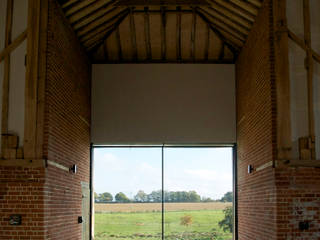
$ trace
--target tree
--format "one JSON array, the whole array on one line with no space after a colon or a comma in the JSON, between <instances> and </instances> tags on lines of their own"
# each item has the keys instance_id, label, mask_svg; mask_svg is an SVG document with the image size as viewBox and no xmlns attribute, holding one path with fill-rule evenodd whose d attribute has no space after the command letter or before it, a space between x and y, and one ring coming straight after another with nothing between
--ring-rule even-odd
<instances>
[{"instance_id":1,"label":"tree","mask_svg":"<svg viewBox=\"0 0 320 240\"><path fill-rule=\"evenodd\" d=\"M225 215L225 216L223 220L219 222L219 226L224 229L222 230L225 232L229 231L230 232L234 231L233 230L233 209L232 207L228 207L223 210L223 211Z\"/></svg>"},{"instance_id":2,"label":"tree","mask_svg":"<svg viewBox=\"0 0 320 240\"><path fill-rule=\"evenodd\" d=\"M130 202L130 200L124 193L120 192L116 194L115 197L116 202L122 203L126 203Z\"/></svg>"},{"instance_id":3,"label":"tree","mask_svg":"<svg viewBox=\"0 0 320 240\"><path fill-rule=\"evenodd\" d=\"M189 191L188 194L189 195L188 198L189 202L200 202L201 200L200 194L199 196L196 192L197 191Z\"/></svg>"},{"instance_id":4,"label":"tree","mask_svg":"<svg viewBox=\"0 0 320 240\"><path fill-rule=\"evenodd\" d=\"M161 202L162 200L162 191L160 190L156 191L152 191L148 196L148 201L151 202Z\"/></svg>"},{"instance_id":5,"label":"tree","mask_svg":"<svg viewBox=\"0 0 320 240\"><path fill-rule=\"evenodd\" d=\"M187 226L187 227L191 225L193 221L193 219L191 215L184 215L186 216L182 216L180 219L180 225Z\"/></svg>"},{"instance_id":6,"label":"tree","mask_svg":"<svg viewBox=\"0 0 320 240\"><path fill-rule=\"evenodd\" d=\"M228 192L225 194L224 195L221 199L221 202L232 202L233 200L233 193L232 192Z\"/></svg>"},{"instance_id":7,"label":"tree","mask_svg":"<svg viewBox=\"0 0 320 240\"><path fill-rule=\"evenodd\" d=\"M113 197L111 193L107 192L105 192L99 195L99 201L102 202L111 202L113 201Z\"/></svg>"},{"instance_id":8,"label":"tree","mask_svg":"<svg viewBox=\"0 0 320 240\"><path fill-rule=\"evenodd\" d=\"M134 201L139 202L148 202L148 196L144 191L140 190L138 192L134 197Z\"/></svg>"}]
</instances>

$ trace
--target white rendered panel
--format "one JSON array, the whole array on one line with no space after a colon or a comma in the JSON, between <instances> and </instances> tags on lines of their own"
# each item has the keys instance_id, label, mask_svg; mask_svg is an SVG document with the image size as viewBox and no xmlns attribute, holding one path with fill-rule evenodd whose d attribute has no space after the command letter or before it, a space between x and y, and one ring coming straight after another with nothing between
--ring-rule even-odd
<instances>
[{"instance_id":1,"label":"white rendered panel","mask_svg":"<svg viewBox=\"0 0 320 240\"><path fill-rule=\"evenodd\" d=\"M304 38L304 30L303 11L303 0L288 0L286 1L287 5L287 18L288 26L289 30L290 30L302 39Z\"/></svg>"},{"instance_id":2,"label":"white rendered panel","mask_svg":"<svg viewBox=\"0 0 320 240\"><path fill-rule=\"evenodd\" d=\"M320 7L320 1L318 0L310 0L310 10L311 28L311 37L312 49L314 49L319 55L320 53L320 13L319 15Z\"/></svg>"},{"instance_id":3,"label":"white rendered panel","mask_svg":"<svg viewBox=\"0 0 320 240\"><path fill-rule=\"evenodd\" d=\"M19 35L20 34L27 29L28 11L28 0L14 0L13 6L12 33L12 40L16 39ZM4 0L0 0L2 1Z\"/></svg>"},{"instance_id":4,"label":"white rendered panel","mask_svg":"<svg viewBox=\"0 0 320 240\"><path fill-rule=\"evenodd\" d=\"M299 154L298 141L300 137L305 137L309 136L308 125L308 99L307 76L307 72L304 63L306 55L304 50L294 43L293 41L289 40L289 63L291 95L291 116L292 130L293 152L293 157L298 158Z\"/></svg>"},{"instance_id":5,"label":"white rendered panel","mask_svg":"<svg viewBox=\"0 0 320 240\"><path fill-rule=\"evenodd\" d=\"M25 100L25 70L26 72L25 66L26 44L26 39L22 44L13 51L10 58L10 70L9 93L9 100L8 123L8 132L13 134L17 134L19 137L19 142L20 148L23 144L24 134L24 122Z\"/></svg>"},{"instance_id":6,"label":"white rendered panel","mask_svg":"<svg viewBox=\"0 0 320 240\"><path fill-rule=\"evenodd\" d=\"M318 62L314 61L314 68L313 83L314 89L313 87L314 93L314 104L315 122L315 127L316 147L316 159L320 160L320 65Z\"/></svg>"},{"instance_id":7,"label":"white rendered panel","mask_svg":"<svg viewBox=\"0 0 320 240\"><path fill-rule=\"evenodd\" d=\"M93 65L92 92L92 143L97 144L126 144L143 143L147 144L174 143L236 143L235 108L235 78L234 65L176 64L154 64L106 65Z\"/></svg>"},{"instance_id":8,"label":"white rendered panel","mask_svg":"<svg viewBox=\"0 0 320 240\"><path fill-rule=\"evenodd\" d=\"M0 3L0 52L4 49L5 43L5 38L6 20L6 16L7 0L1 0Z\"/></svg>"},{"instance_id":9,"label":"white rendered panel","mask_svg":"<svg viewBox=\"0 0 320 240\"><path fill-rule=\"evenodd\" d=\"M4 62L2 62L4 61L0 62L0 132L1 132L2 116L2 99L3 89L2 85L3 87L4 71ZM1 136L0 138L0 148L1 146Z\"/></svg>"}]
</instances>

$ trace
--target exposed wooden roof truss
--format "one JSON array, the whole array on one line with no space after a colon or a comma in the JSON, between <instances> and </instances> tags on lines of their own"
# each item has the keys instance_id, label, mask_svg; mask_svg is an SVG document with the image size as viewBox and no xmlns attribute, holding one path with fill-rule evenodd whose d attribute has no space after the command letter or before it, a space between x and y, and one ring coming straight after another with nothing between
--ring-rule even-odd
<instances>
[{"instance_id":1,"label":"exposed wooden roof truss","mask_svg":"<svg viewBox=\"0 0 320 240\"><path fill-rule=\"evenodd\" d=\"M60 0L61 7L79 39L95 63L132 62L201 62L232 63L243 46L255 20L263 0L132 0Z\"/></svg>"}]
</instances>

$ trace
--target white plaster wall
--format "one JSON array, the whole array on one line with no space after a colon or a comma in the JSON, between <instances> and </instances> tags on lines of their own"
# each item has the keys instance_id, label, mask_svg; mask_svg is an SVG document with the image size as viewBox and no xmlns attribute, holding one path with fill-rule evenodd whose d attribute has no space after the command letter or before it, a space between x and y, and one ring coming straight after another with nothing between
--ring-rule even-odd
<instances>
[{"instance_id":1,"label":"white plaster wall","mask_svg":"<svg viewBox=\"0 0 320 240\"><path fill-rule=\"evenodd\" d=\"M7 1L5 0L1 0L0 3L0 52L4 49L5 41L5 37L6 15Z\"/></svg>"},{"instance_id":2,"label":"white plaster wall","mask_svg":"<svg viewBox=\"0 0 320 240\"><path fill-rule=\"evenodd\" d=\"M16 39L19 35L20 34L27 29L28 11L28 0L14 0L13 7L13 13L12 32L12 40ZM0 0L2 1L4 0Z\"/></svg>"},{"instance_id":3,"label":"white plaster wall","mask_svg":"<svg viewBox=\"0 0 320 240\"><path fill-rule=\"evenodd\" d=\"M316 158L319 159L320 159L320 65L318 62L314 61L314 93L314 102L315 122L315 128L316 146Z\"/></svg>"},{"instance_id":4,"label":"white plaster wall","mask_svg":"<svg viewBox=\"0 0 320 240\"><path fill-rule=\"evenodd\" d=\"M308 101L307 76L307 72L304 65L305 57L305 51L303 50L291 40L289 40L289 61L290 85L291 91L290 90L291 98L291 115L293 150L293 157L297 159L299 155L298 140L301 137L305 137L309 136L308 125Z\"/></svg>"},{"instance_id":5,"label":"white plaster wall","mask_svg":"<svg viewBox=\"0 0 320 240\"><path fill-rule=\"evenodd\" d=\"M310 10L311 28L311 39L312 47L319 55L320 53L320 16L319 11L320 13L320 1L318 0L310 0Z\"/></svg>"},{"instance_id":6,"label":"white plaster wall","mask_svg":"<svg viewBox=\"0 0 320 240\"><path fill-rule=\"evenodd\" d=\"M304 37L304 31L303 12L303 0L288 0L286 1L287 5L287 18L288 28L298 36L303 39ZM315 0L317 1L319 0Z\"/></svg>"},{"instance_id":7,"label":"white plaster wall","mask_svg":"<svg viewBox=\"0 0 320 240\"><path fill-rule=\"evenodd\" d=\"M25 102L25 79L26 71L25 64L26 46L27 40L26 40L11 53L10 64L10 70L9 93L8 130L9 133L16 134L19 136L19 145L23 147L24 131L24 124Z\"/></svg>"},{"instance_id":8,"label":"white plaster wall","mask_svg":"<svg viewBox=\"0 0 320 240\"><path fill-rule=\"evenodd\" d=\"M3 87L4 70L4 62L2 62L4 61L0 62L0 131L1 133L2 117L2 98L3 90L2 85ZM1 145L1 136L0 138L0 147Z\"/></svg>"},{"instance_id":9,"label":"white plaster wall","mask_svg":"<svg viewBox=\"0 0 320 240\"><path fill-rule=\"evenodd\" d=\"M92 143L97 144L131 144L136 143L147 144L176 143L236 143L235 104L235 74L234 65L177 64L137 64L128 65L124 64L114 65L93 65L92 72Z\"/></svg>"}]
</instances>

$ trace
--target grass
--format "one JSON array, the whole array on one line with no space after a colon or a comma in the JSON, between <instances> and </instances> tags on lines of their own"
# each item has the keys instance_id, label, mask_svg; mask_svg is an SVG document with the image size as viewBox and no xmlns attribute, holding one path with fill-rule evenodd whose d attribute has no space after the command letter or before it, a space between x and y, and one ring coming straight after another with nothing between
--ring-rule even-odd
<instances>
[{"instance_id":1,"label":"grass","mask_svg":"<svg viewBox=\"0 0 320 240\"><path fill-rule=\"evenodd\" d=\"M161 212L152 211L154 212L136 212L126 213L122 212L100 213L95 213L95 240L144 239L152 240L161 239ZM218 222L222 220L224 217L222 210L187 210L183 211L171 211L165 213L165 238L169 240L227 240L232 239L232 233L224 233L222 229L218 226ZM181 217L185 216L188 215L192 217L192 224L188 226L181 225Z\"/></svg>"}]
</instances>

